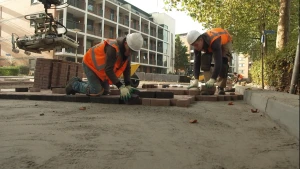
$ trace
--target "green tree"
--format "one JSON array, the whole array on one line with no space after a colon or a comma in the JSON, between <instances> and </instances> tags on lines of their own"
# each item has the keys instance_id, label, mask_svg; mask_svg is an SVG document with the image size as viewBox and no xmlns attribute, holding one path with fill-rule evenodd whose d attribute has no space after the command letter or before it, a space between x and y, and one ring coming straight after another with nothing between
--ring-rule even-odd
<instances>
[{"instance_id":1,"label":"green tree","mask_svg":"<svg viewBox=\"0 0 300 169\"><path fill-rule=\"evenodd\" d=\"M181 69L185 69L185 65L188 64L188 59L187 48L183 43L180 38L179 35L177 35L175 41L175 62L174 66L175 70Z\"/></svg>"},{"instance_id":2,"label":"green tree","mask_svg":"<svg viewBox=\"0 0 300 169\"><path fill-rule=\"evenodd\" d=\"M203 23L203 25L206 29L217 27L221 27L228 30L232 34L233 38L233 48L236 52L240 52L247 53L252 50L256 50L260 43L260 39L263 29L272 30L277 26L278 16L274 18L274 13L280 13L278 8L279 4L278 0L252 1L254 0L204 0L184 0L180 1L174 0L164 0L166 6L166 10L170 10L175 9L183 11L187 11L188 15L200 23ZM273 41L271 42L274 43L274 49L275 47L275 42Z\"/></svg>"}]
</instances>

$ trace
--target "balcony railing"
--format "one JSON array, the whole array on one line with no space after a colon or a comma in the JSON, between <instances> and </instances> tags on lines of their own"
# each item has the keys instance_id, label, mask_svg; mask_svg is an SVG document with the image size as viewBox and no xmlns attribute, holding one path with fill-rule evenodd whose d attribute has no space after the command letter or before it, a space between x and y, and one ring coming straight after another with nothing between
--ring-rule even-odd
<instances>
[{"instance_id":1,"label":"balcony railing","mask_svg":"<svg viewBox=\"0 0 300 169\"><path fill-rule=\"evenodd\" d=\"M101 6L99 5L93 4L95 5L92 5L88 6L88 12L90 12L99 16L103 16L103 10Z\"/></svg>"},{"instance_id":2,"label":"balcony railing","mask_svg":"<svg viewBox=\"0 0 300 169\"><path fill-rule=\"evenodd\" d=\"M155 37L156 35L156 33L154 29L150 29L150 35Z\"/></svg>"},{"instance_id":3,"label":"balcony railing","mask_svg":"<svg viewBox=\"0 0 300 169\"><path fill-rule=\"evenodd\" d=\"M150 56L149 64L156 65L156 60L151 58Z\"/></svg>"},{"instance_id":4,"label":"balcony railing","mask_svg":"<svg viewBox=\"0 0 300 169\"><path fill-rule=\"evenodd\" d=\"M150 43L150 48L148 49L155 51L156 51L156 47L154 43L153 45L151 44Z\"/></svg>"},{"instance_id":5,"label":"balcony railing","mask_svg":"<svg viewBox=\"0 0 300 169\"><path fill-rule=\"evenodd\" d=\"M90 34L97 36L102 36L102 31L100 27L96 26L88 26L87 29L87 33Z\"/></svg>"},{"instance_id":6,"label":"balcony railing","mask_svg":"<svg viewBox=\"0 0 300 169\"><path fill-rule=\"evenodd\" d=\"M142 28L142 32L148 34L149 33L149 29L147 28Z\"/></svg>"},{"instance_id":7,"label":"balcony railing","mask_svg":"<svg viewBox=\"0 0 300 169\"><path fill-rule=\"evenodd\" d=\"M143 63L148 64L148 57L146 56L142 56L145 54L142 54L140 58L140 63ZM147 54L146 53L146 55L147 55Z\"/></svg>"},{"instance_id":8,"label":"balcony railing","mask_svg":"<svg viewBox=\"0 0 300 169\"><path fill-rule=\"evenodd\" d=\"M85 2L85 0L67 0L67 3L72 6L76 7L80 9L85 10L85 5L86 7Z\"/></svg>"},{"instance_id":9,"label":"balcony railing","mask_svg":"<svg viewBox=\"0 0 300 169\"><path fill-rule=\"evenodd\" d=\"M132 56L131 59L132 62L139 62L139 60L138 56Z\"/></svg>"},{"instance_id":10,"label":"balcony railing","mask_svg":"<svg viewBox=\"0 0 300 169\"><path fill-rule=\"evenodd\" d=\"M66 28L69 29L78 29L82 31L83 31L85 27L84 24L68 20L66 22ZM59 22L62 23L63 23L63 19L59 19ZM60 24L59 27L61 28Z\"/></svg>"},{"instance_id":11,"label":"balcony railing","mask_svg":"<svg viewBox=\"0 0 300 169\"><path fill-rule=\"evenodd\" d=\"M129 20L125 18L119 18L119 23L126 26L129 26Z\"/></svg>"},{"instance_id":12,"label":"balcony railing","mask_svg":"<svg viewBox=\"0 0 300 169\"><path fill-rule=\"evenodd\" d=\"M157 47L157 51L161 53L163 53L163 47Z\"/></svg>"}]
</instances>

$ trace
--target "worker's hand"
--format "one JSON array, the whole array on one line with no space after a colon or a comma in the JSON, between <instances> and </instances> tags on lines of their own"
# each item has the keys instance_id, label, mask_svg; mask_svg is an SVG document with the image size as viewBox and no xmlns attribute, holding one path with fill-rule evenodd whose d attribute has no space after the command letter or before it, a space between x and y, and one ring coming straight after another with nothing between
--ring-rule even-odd
<instances>
[{"instance_id":1,"label":"worker's hand","mask_svg":"<svg viewBox=\"0 0 300 169\"><path fill-rule=\"evenodd\" d=\"M138 89L133 87L129 85L125 87L128 88L129 92L132 93L136 91L139 92L139 90Z\"/></svg>"},{"instance_id":2,"label":"worker's hand","mask_svg":"<svg viewBox=\"0 0 300 169\"><path fill-rule=\"evenodd\" d=\"M199 80L197 79L195 79L193 83L187 87L187 89L194 88L198 88L198 84Z\"/></svg>"},{"instance_id":3,"label":"worker's hand","mask_svg":"<svg viewBox=\"0 0 300 169\"><path fill-rule=\"evenodd\" d=\"M215 79L210 78L210 80L206 82L205 86L209 88L213 87L215 82Z\"/></svg>"},{"instance_id":4,"label":"worker's hand","mask_svg":"<svg viewBox=\"0 0 300 169\"><path fill-rule=\"evenodd\" d=\"M127 100L131 98L131 95L129 90L126 86L125 88L125 85L123 85L119 88L120 92L120 96L121 100L127 101Z\"/></svg>"}]
</instances>

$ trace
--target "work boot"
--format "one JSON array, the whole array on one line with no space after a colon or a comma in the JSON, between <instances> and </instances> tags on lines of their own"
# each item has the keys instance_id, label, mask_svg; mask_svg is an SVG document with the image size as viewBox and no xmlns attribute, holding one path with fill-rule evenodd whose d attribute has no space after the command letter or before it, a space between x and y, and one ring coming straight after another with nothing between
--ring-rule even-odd
<instances>
[{"instance_id":1,"label":"work boot","mask_svg":"<svg viewBox=\"0 0 300 169\"><path fill-rule=\"evenodd\" d=\"M218 87L218 95L225 95L225 93L224 88L220 87Z\"/></svg>"},{"instance_id":2,"label":"work boot","mask_svg":"<svg viewBox=\"0 0 300 169\"><path fill-rule=\"evenodd\" d=\"M80 78L76 77L72 77L68 82L65 88L67 96L68 95L72 95L70 94L75 95L77 93L79 93L73 89L73 84L76 82L82 82L82 80Z\"/></svg>"}]
</instances>

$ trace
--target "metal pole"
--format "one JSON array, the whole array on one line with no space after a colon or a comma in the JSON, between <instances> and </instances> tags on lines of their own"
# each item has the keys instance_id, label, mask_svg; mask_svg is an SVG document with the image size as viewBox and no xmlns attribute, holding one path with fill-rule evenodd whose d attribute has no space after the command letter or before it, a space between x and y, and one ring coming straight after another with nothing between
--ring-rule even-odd
<instances>
[{"instance_id":1,"label":"metal pole","mask_svg":"<svg viewBox=\"0 0 300 169\"><path fill-rule=\"evenodd\" d=\"M75 63L77 63L77 51L78 47L76 48L75 59ZM76 43L78 43L77 40L77 30L76 33Z\"/></svg>"},{"instance_id":2,"label":"metal pole","mask_svg":"<svg viewBox=\"0 0 300 169\"><path fill-rule=\"evenodd\" d=\"M296 53L294 64L292 77L290 86L290 90L289 93L292 94L296 94L296 92L295 87L296 87L299 76L299 64L300 58L299 60L300 55L299 57L300 49L299 50L300 46L300 30L299 28L298 43Z\"/></svg>"}]
</instances>

